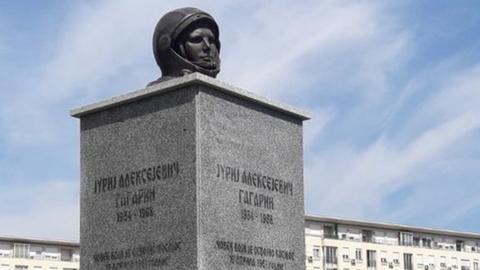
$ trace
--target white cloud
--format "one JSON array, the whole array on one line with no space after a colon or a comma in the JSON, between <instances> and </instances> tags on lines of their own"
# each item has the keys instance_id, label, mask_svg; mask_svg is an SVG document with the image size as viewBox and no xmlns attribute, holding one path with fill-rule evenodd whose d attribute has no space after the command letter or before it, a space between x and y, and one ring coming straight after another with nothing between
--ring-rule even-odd
<instances>
[{"instance_id":1,"label":"white cloud","mask_svg":"<svg viewBox=\"0 0 480 270\"><path fill-rule=\"evenodd\" d=\"M419 215L424 210L416 206L422 205L422 196L416 196L414 204L406 204L394 210L399 213L382 213L382 203L388 195L402 188L416 180L414 176L427 166L435 161L450 158L445 156L448 150L455 147L464 137L480 127L479 110L480 106L478 66L453 74L444 88L424 103L419 115L413 114L413 118L423 119L423 126L428 127L405 142L401 143L382 137L364 149L356 149L352 147L333 146L328 152L322 152L318 154L307 168L307 179L312 182L306 183L311 189L308 207L315 212L322 212L331 213L337 211L347 216L368 217L383 217L387 216L405 219L412 216ZM453 214L459 205L451 204ZM468 211L472 208L468 207L462 211ZM479 203L472 203L473 207ZM444 114L450 115L447 119ZM438 118L432 118L433 114Z\"/></svg>"},{"instance_id":2,"label":"white cloud","mask_svg":"<svg viewBox=\"0 0 480 270\"><path fill-rule=\"evenodd\" d=\"M436 116L442 119L448 119L457 116L466 112L469 112L478 116L480 112L480 63L478 65L464 69L454 74L446 81L445 85L438 95L433 98L426 106L426 110L429 110L431 117Z\"/></svg>"},{"instance_id":3,"label":"white cloud","mask_svg":"<svg viewBox=\"0 0 480 270\"><path fill-rule=\"evenodd\" d=\"M339 80L345 81L350 85L364 84L366 90L377 91L383 88L385 78L391 66L404 61L401 54L408 41L408 35L405 31L397 33L396 22L384 13L380 2L316 1L301 5L286 2L264 3L252 14L250 19L241 23L241 33L233 35L231 48L226 50L225 71L221 76L241 86L258 91L268 95L279 96L286 94L309 95L299 92L298 86L318 81ZM304 64L311 64L311 68L305 70ZM315 89L315 91L327 91L330 89ZM315 64L308 63L315 58ZM295 84L298 89L291 89Z\"/></svg>"},{"instance_id":4,"label":"white cloud","mask_svg":"<svg viewBox=\"0 0 480 270\"><path fill-rule=\"evenodd\" d=\"M310 112L312 118L304 124L304 147L305 151L311 151L309 150L315 147L316 141L321 136L323 132L328 126L335 116L334 112L330 110L320 109L315 110L317 111Z\"/></svg>"}]
</instances>

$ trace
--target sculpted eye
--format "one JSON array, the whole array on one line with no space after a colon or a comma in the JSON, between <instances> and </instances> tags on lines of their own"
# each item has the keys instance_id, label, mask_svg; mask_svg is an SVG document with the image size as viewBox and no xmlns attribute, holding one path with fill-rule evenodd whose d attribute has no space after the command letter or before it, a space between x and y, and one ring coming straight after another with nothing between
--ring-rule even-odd
<instances>
[{"instance_id":1,"label":"sculpted eye","mask_svg":"<svg viewBox=\"0 0 480 270\"><path fill-rule=\"evenodd\" d=\"M202 42L202 38L197 36L198 37L194 37L189 40L190 42L194 43L198 43Z\"/></svg>"}]
</instances>

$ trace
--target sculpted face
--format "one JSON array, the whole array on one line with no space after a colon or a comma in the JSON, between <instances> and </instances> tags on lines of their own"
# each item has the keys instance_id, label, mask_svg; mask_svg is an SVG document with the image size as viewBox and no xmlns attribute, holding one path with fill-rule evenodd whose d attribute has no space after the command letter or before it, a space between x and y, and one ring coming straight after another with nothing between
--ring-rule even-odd
<instances>
[{"instance_id":1,"label":"sculpted face","mask_svg":"<svg viewBox=\"0 0 480 270\"><path fill-rule=\"evenodd\" d=\"M215 37L212 31L209 28L201 27L196 29L189 33L184 44L185 53L188 60L193 63L203 68L210 69L214 69L218 66L219 62L219 54L218 49L215 42Z\"/></svg>"},{"instance_id":2,"label":"sculpted face","mask_svg":"<svg viewBox=\"0 0 480 270\"><path fill-rule=\"evenodd\" d=\"M204 11L190 7L186 7L170 11L160 18L155 28L152 41L152 45L156 63L160 68L162 73L161 77L154 81L148 84L151 85L196 72L215 78L220 71L221 61L219 55L221 48L219 27L213 17Z\"/></svg>"}]
</instances>

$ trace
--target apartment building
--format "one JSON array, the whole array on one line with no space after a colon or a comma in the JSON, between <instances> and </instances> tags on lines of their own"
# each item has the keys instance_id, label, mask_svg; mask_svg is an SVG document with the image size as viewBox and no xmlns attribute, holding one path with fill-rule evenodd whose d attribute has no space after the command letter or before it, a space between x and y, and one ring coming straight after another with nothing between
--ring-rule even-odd
<instances>
[{"instance_id":1,"label":"apartment building","mask_svg":"<svg viewBox=\"0 0 480 270\"><path fill-rule=\"evenodd\" d=\"M0 236L0 270L79 270L79 244L72 242L35 239L18 238L14 237Z\"/></svg>"},{"instance_id":2,"label":"apartment building","mask_svg":"<svg viewBox=\"0 0 480 270\"><path fill-rule=\"evenodd\" d=\"M480 234L407 226L394 224L370 222L329 217L306 216L306 266L307 270L319 269L324 270L479 270L480 252Z\"/></svg>"},{"instance_id":3,"label":"apartment building","mask_svg":"<svg viewBox=\"0 0 480 270\"><path fill-rule=\"evenodd\" d=\"M480 234L393 224L316 216L305 216L306 270L438 270L480 270ZM0 236L0 270L79 270L79 244L73 242L30 239Z\"/></svg>"}]
</instances>

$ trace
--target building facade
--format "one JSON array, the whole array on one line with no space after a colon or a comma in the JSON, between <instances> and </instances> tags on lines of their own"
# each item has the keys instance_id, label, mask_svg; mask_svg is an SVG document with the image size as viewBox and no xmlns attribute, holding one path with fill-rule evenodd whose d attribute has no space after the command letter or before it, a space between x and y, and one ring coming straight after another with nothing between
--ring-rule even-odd
<instances>
[{"instance_id":1,"label":"building facade","mask_svg":"<svg viewBox=\"0 0 480 270\"><path fill-rule=\"evenodd\" d=\"M306 270L480 270L480 234L451 231L383 223L378 223L329 217L305 216ZM0 270L79 270L79 244L73 242L7 237L0 236Z\"/></svg>"},{"instance_id":2,"label":"building facade","mask_svg":"<svg viewBox=\"0 0 480 270\"><path fill-rule=\"evenodd\" d=\"M32 239L9 237L4 237L0 236L0 270L79 270L79 243L61 241L55 241L36 239Z\"/></svg>"},{"instance_id":3,"label":"building facade","mask_svg":"<svg viewBox=\"0 0 480 270\"><path fill-rule=\"evenodd\" d=\"M307 270L319 269L324 270L479 270L480 252L480 234L406 226L393 224L369 222L326 217L307 216L305 233L306 241L306 266Z\"/></svg>"}]
</instances>

